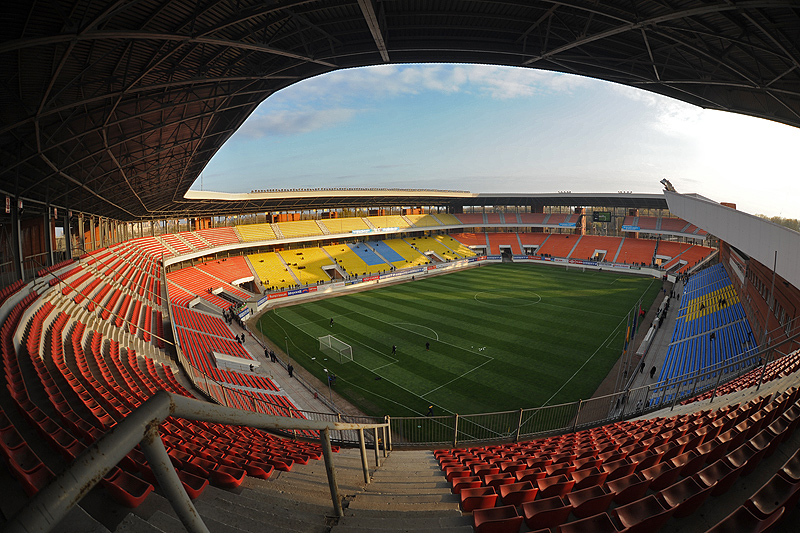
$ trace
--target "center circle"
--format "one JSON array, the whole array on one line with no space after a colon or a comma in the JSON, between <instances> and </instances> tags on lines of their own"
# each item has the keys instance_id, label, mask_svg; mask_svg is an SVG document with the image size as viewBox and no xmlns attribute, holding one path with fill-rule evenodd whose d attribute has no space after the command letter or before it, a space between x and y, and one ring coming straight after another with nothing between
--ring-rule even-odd
<instances>
[{"instance_id":1,"label":"center circle","mask_svg":"<svg viewBox=\"0 0 800 533\"><path fill-rule=\"evenodd\" d=\"M542 299L539 294L531 291L524 292L514 289L500 289L496 290L482 291L474 294L474 299L479 303L492 305L503 306L513 305L521 307L534 305L540 303Z\"/></svg>"}]
</instances>

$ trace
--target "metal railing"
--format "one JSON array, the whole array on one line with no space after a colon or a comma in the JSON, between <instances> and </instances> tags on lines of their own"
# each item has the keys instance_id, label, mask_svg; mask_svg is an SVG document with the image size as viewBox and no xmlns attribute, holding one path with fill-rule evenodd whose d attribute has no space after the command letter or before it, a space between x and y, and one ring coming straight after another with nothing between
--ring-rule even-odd
<instances>
[{"instance_id":1,"label":"metal railing","mask_svg":"<svg viewBox=\"0 0 800 533\"><path fill-rule=\"evenodd\" d=\"M267 415L225 407L194 399L159 391L85 450L63 471L33 497L21 511L6 524L6 533L47 532L57 525L106 474L136 446L140 445L159 486L188 531L194 533L209 533L207 528L185 490L160 438L159 425L170 416L206 422L245 426L273 431L291 429L318 432L335 515L343 516L342 503L337 484L330 437L331 430L358 432L364 482L370 483L364 431L371 429L376 443L383 442L384 458L391 443L386 424L358 424L304 420ZM379 447L375 445L375 466L380 464ZM379 431L383 433L383 441L379 437Z\"/></svg>"}]
</instances>

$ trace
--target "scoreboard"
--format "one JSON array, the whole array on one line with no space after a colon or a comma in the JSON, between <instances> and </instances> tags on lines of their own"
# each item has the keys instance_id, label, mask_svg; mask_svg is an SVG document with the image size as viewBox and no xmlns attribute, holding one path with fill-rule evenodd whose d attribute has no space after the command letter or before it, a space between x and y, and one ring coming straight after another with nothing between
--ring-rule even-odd
<instances>
[{"instance_id":1,"label":"scoreboard","mask_svg":"<svg viewBox=\"0 0 800 533\"><path fill-rule=\"evenodd\" d=\"M607 211L593 211L592 216L592 222L611 222L611 212Z\"/></svg>"}]
</instances>

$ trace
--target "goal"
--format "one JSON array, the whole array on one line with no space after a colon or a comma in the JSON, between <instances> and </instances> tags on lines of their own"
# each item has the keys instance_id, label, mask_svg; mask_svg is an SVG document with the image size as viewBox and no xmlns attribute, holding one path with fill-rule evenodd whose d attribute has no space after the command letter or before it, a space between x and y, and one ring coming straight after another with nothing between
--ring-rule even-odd
<instances>
[{"instance_id":1,"label":"goal","mask_svg":"<svg viewBox=\"0 0 800 533\"><path fill-rule=\"evenodd\" d=\"M319 338L319 347L322 352L341 363L349 362L353 360L352 349L350 345L339 340L331 335L327 335Z\"/></svg>"}]
</instances>

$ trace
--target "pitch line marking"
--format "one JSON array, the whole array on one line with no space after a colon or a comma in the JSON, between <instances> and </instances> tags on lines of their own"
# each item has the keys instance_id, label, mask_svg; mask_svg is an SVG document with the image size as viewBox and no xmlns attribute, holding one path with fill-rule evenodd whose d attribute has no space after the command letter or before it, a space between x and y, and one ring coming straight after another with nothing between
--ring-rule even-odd
<instances>
[{"instance_id":1,"label":"pitch line marking","mask_svg":"<svg viewBox=\"0 0 800 533\"><path fill-rule=\"evenodd\" d=\"M408 325L426 329L432 332L435 336L435 340L438 341L440 340L437 332L431 328L426 326L414 323L394 323L390 325L392 325L415 334L419 335L420 334L406 328L401 327L404 325ZM421 335L424 337L426 335Z\"/></svg>"},{"instance_id":2,"label":"pitch line marking","mask_svg":"<svg viewBox=\"0 0 800 533\"><path fill-rule=\"evenodd\" d=\"M480 304L485 304L505 307L503 304L496 304L488 300L483 301L478 297L483 294L487 294L509 292L517 292L512 289L500 289L496 290L490 290L480 291L474 294L473 299ZM505 297L514 300L518 300L524 303L513 303L517 307L525 307L535 305L542 301L542 297L538 293L530 291L532 292L528 293L534 295L539 299L535 301L529 301L523 298L512 296Z\"/></svg>"},{"instance_id":3,"label":"pitch line marking","mask_svg":"<svg viewBox=\"0 0 800 533\"><path fill-rule=\"evenodd\" d=\"M452 383L457 380L458 380L494 360L494 358L489 357L486 361L457 377L421 395L422 398Z\"/></svg>"},{"instance_id":4,"label":"pitch line marking","mask_svg":"<svg viewBox=\"0 0 800 533\"><path fill-rule=\"evenodd\" d=\"M576 376L600 350L608 341L610 337L614 335L622 324L622 319L617 325L611 332L608 337L604 340L586 361L574 372L572 376L565 381L562 385L547 401L543 403L541 407L545 406ZM623 317L623 321L626 317Z\"/></svg>"},{"instance_id":5,"label":"pitch line marking","mask_svg":"<svg viewBox=\"0 0 800 533\"><path fill-rule=\"evenodd\" d=\"M429 401L417 393L403 386L384 376L379 376L383 379L395 386L422 400ZM369 393L383 398L383 397L373 391L370 391L365 388L359 386L353 382L348 380L348 383ZM384 398L385 399L402 406L414 412L420 413L414 409L394 400L388 398ZM353 363L369 371L372 371L354 358ZM301 333L312 338L316 338L314 336L302 329L297 328ZM297 347L296 343L292 343L301 353L310 358L309 354ZM437 404L438 407L445 411L452 413L453 411ZM286 333L285 328L276 322L276 325L282 329ZM322 363L315 361L321 367ZM290 341L291 343L291 336Z\"/></svg>"}]
</instances>

